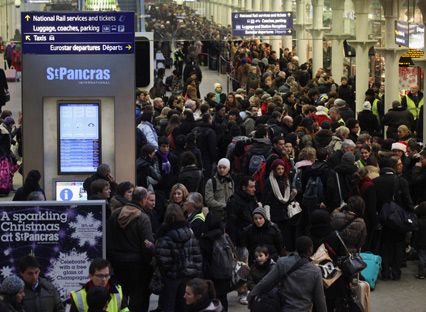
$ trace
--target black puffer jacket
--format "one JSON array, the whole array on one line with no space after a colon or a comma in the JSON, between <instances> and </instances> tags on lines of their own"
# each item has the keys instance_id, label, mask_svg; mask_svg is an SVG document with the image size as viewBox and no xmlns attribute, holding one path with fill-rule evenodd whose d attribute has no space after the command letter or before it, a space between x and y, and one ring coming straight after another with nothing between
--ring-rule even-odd
<instances>
[{"instance_id":1,"label":"black puffer jacket","mask_svg":"<svg viewBox=\"0 0 426 312\"><path fill-rule=\"evenodd\" d=\"M49 281L44 278L39 278L39 281L34 290L31 285L25 284L25 291L24 308L26 312L48 311L63 312L66 310L62 303L58 292L55 288Z\"/></svg>"},{"instance_id":2,"label":"black puffer jacket","mask_svg":"<svg viewBox=\"0 0 426 312\"><path fill-rule=\"evenodd\" d=\"M268 248L270 257L276 260L280 255L284 247L283 239L281 232L277 226L266 219L264 225L261 227L257 227L256 225L252 224L244 229L244 242L249 252L249 261L251 262L255 260L255 255L254 255L256 247L261 246L265 246Z\"/></svg>"},{"instance_id":3,"label":"black puffer jacket","mask_svg":"<svg viewBox=\"0 0 426 312\"><path fill-rule=\"evenodd\" d=\"M162 226L157 233L157 240L155 246L155 253L157 261L159 265L162 276L172 279L185 278L192 278L201 276L202 266L202 257L199 245L188 223L186 222L177 222L171 225Z\"/></svg>"},{"instance_id":4,"label":"black puffer jacket","mask_svg":"<svg viewBox=\"0 0 426 312\"><path fill-rule=\"evenodd\" d=\"M259 283L262 278L267 275L272 268L272 267L275 263L270 257L265 263L261 265L256 262L254 262L250 268L250 273L247 279L247 286L251 291L257 283Z\"/></svg>"},{"instance_id":5,"label":"black puffer jacket","mask_svg":"<svg viewBox=\"0 0 426 312\"><path fill-rule=\"evenodd\" d=\"M236 246L243 246L243 234L244 228L252 223L252 213L254 209L258 206L255 196L250 196L245 192L241 190L237 190L231 197L228 202L226 209L227 217L227 225L226 229L228 234L231 238L233 242Z\"/></svg>"}]
</instances>

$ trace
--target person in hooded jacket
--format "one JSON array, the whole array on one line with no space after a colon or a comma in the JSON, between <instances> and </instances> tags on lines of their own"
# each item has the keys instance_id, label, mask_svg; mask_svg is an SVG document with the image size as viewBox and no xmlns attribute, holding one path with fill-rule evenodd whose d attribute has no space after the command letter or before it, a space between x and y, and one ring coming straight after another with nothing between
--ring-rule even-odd
<instances>
[{"instance_id":1,"label":"person in hooded jacket","mask_svg":"<svg viewBox=\"0 0 426 312\"><path fill-rule=\"evenodd\" d=\"M186 283L185 294L184 296L186 305L184 310L187 312L220 312L224 311L220 302L216 297L214 285L212 281L208 280L204 280L200 278L195 278L190 280Z\"/></svg>"},{"instance_id":2,"label":"person in hooded jacket","mask_svg":"<svg viewBox=\"0 0 426 312\"><path fill-rule=\"evenodd\" d=\"M416 249L418 254L419 259L418 268L418 272L415 278L421 279L425 279L426 271L426 200L425 202L420 203L418 207L414 210L418 218L418 230L413 233L413 245Z\"/></svg>"},{"instance_id":3,"label":"person in hooded jacket","mask_svg":"<svg viewBox=\"0 0 426 312\"><path fill-rule=\"evenodd\" d=\"M118 208L122 207L131 201L135 186L130 182L129 181L125 181L120 183L117 188L117 194L111 198L110 205L111 210L114 210Z\"/></svg>"},{"instance_id":4,"label":"person in hooded jacket","mask_svg":"<svg viewBox=\"0 0 426 312\"><path fill-rule=\"evenodd\" d=\"M198 242L194 235L189 224L185 219L184 212L180 206L172 204L167 207L166 213L164 221L157 234L157 240L155 246L155 255L162 277L164 285L159 297L159 305L165 312L184 311L184 304L183 299L187 280L201 275L202 269L202 256Z\"/></svg>"},{"instance_id":5,"label":"person in hooded jacket","mask_svg":"<svg viewBox=\"0 0 426 312\"><path fill-rule=\"evenodd\" d=\"M128 297L130 297L129 305L130 311L148 311L150 293L149 286L153 270L151 264L152 255L153 253L154 241L150 219L147 214L142 210L148 194L146 189L142 187L136 187L132 197L132 202L128 203L124 206L115 210L108 221L107 226L107 255L113 266L116 278L123 288Z\"/></svg>"},{"instance_id":6,"label":"person in hooded jacket","mask_svg":"<svg viewBox=\"0 0 426 312\"><path fill-rule=\"evenodd\" d=\"M230 162L227 158L223 158L218 161L216 174L211 178L207 182L205 186L205 202L211 213L224 222L226 215L225 209L228 201L234 192L234 182L230 174Z\"/></svg>"},{"instance_id":7,"label":"person in hooded jacket","mask_svg":"<svg viewBox=\"0 0 426 312\"><path fill-rule=\"evenodd\" d=\"M266 214L266 210L262 207L258 207L252 212L253 220L252 224L244 229L244 243L248 250L249 254L249 263L253 263L255 256L255 251L256 247L263 245L267 247L269 251L270 257L274 260L278 259L279 256L283 254L284 245L282 236L280 231L277 225L268 220Z\"/></svg>"},{"instance_id":8,"label":"person in hooded jacket","mask_svg":"<svg viewBox=\"0 0 426 312\"><path fill-rule=\"evenodd\" d=\"M367 236L367 230L365 222L363 218L365 211L365 203L361 196L353 196L348 199L346 206L334 210L331 214L331 226L334 230L338 231L342 239L345 243L349 251L353 253L359 252L365 243Z\"/></svg>"},{"instance_id":9,"label":"person in hooded jacket","mask_svg":"<svg viewBox=\"0 0 426 312\"><path fill-rule=\"evenodd\" d=\"M386 134L387 138L397 139L397 130L400 125L406 125L409 129L413 129L415 125L414 117L407 109L402 107L400 101L392 101L392 107L384 116L382 121L383 125L388 126Z\"/></svg>"}]
</instances>

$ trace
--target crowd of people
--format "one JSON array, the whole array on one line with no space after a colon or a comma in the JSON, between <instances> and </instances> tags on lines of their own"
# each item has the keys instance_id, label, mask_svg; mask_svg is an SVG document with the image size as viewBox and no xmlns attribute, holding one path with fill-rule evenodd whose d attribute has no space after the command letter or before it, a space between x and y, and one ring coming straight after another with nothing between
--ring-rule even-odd
<instances>
[{"instance_id":1,"label":"crowd of people","mask_svg":"<svg viewBox=\"0 0 426 312\"><path fill-rule=\"evenodd\" d=\"M202 70L197 61L197 42L192 42L175 57L173 74L165 78L165 68L158 71L155 86L149 92L137 90L136 94L137 146L136 181L115 182L108 165L103 163L84 185L90 199L104 199L108 202L106 235L107 259L96 259L89 268L90 281L81 289L70 294L71 311L148 311L151 293L159 294L157 311L228 311L228 294L237 289L240 303L255 311L259 305L270 304L270 310L302 311L351 311L352 297L350 291L354 276L342 275L328 287L323 287L323 274L310 258L322 244L336 264L349 253L367 251L382 257L381 279L399 281L407 259L418 258L418 279L426 278L426 149L422 148L423 94L416 85L394 102L390 111L385 113L383 89L380 82L373 82L368 90L356 90L366 94L362 112L355 112L355 88L352 77L342 77L338 84L324 68L313 74L311 63L299 64L297 56L288 49L273 52L270 45L259 40L239 40L228 45L234 76L233 91L225 94L220 83L213 84L208 94L201 94ZM40 268L32 257L29 265L20 267L20 277L14 276L4 281L0 289L4 301L11 303L16 311L37 311L31 301L31 293L44 284L44 278L26 279L26 268ZM160 33L164 40L175 31L174 23L182 24L178 31L198 31L201 40L210 34L208 21L198 16L187 25L186 18L172 19L172 24L160 23L159 18L192 13L180 6L164 5L148 8L151 19L148 25ZM407 212L417 214L417 228L398 232L380 217L382 208L393 202ZM34 191L43 193L38 183L39 173L33 172L19 194L24 197ZM243 271L237 284L233 275L235 258ZM52 303L52 312L62 310ZM168 58L172 52L163 51ZM268 300L261 300L266 293Z\"/></svg>"}]
</instances>

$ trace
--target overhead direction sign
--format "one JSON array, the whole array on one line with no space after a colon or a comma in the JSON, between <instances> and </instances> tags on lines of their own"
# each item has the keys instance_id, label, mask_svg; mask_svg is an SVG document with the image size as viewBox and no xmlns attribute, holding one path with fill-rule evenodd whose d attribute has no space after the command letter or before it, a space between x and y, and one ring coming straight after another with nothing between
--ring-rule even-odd
<instances>
[{"instance_id":1,"label":"overhead direction sign","mask_svg":"<svg viewBox=\"0 0 426 312\"><path fill-rule=\"evenodd\" d=\"M274 36L292 35L293 31L293 19L292 12L237 12L232 14L232 36L255 36L259 35Z\"/></svg>"},{"instance_id":2,"label":"overhead direction sign","mask_svg":"<svg viewBox=\"0 0 426 312\"><path fill-rule=\"evenodd\" d=\"M134 53L134 13L130 12L78 12L66 13L60 12L56 13L50 12L21 12L22 34L22 49L24 54L130 54Z\"/></svg>"}]
</instances>

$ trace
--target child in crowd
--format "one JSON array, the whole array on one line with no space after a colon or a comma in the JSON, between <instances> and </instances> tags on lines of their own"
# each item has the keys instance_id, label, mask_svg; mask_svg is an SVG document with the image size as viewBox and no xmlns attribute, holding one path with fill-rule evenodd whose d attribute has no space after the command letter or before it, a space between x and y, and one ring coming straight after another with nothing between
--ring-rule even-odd
<instances>
[{"instance_id":1,"label":"child in crowd","mask_svg":"<svg viewBox=\"0 0 426 312\"><path fill-rule=\"evenodd\" d=\"M262 278L270 271L272 267L275 263L271 257L270 259L269 251L266 246L258 246L255 250L255 259L252 266L251 265L250 273L248 277L247 285L249 290L252 290L257 283L259 283Z\"/></svg>"}]
</instances>

